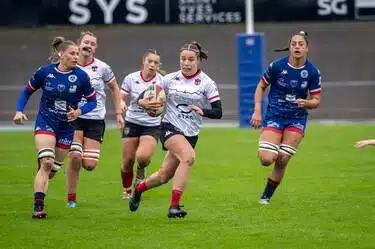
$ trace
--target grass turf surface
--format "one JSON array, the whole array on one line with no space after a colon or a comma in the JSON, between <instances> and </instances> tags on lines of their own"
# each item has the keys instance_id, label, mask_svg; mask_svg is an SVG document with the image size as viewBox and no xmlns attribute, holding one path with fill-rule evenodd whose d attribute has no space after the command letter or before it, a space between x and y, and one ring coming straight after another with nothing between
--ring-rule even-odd
<instances>
[{"instance_id":1,"label":"grass turf surface","mask_svg":"<svg viewBox=\"0 0 375 249\"><path fill-rule=\"evenodd\" d=\"M48 220L31 220L33 197L32 186L36 168L35 151L31 132L18 132L0 133L1 148L0 153L0 193L1 197L0 224L0 248L91 248L161 248L165 249L204 248L252 248L263 249L286 248L291 249L375 248L375 241L372 228L375 223L374 212L375 163L374 148L357 149L353 147L356 140L373 136L374 125L323 125L311 124L297 154L288 167L286 176L268 207L257 204L270 169L261 168L256 155L258 131L227 128L203 129L197 147L197 158L188 187L181 199L189 215L183 220L170 220L166 217L171 193L170 183L145 193L139 210L135 213L128 212L128 202L120 199L121 188L119 171L121 156L121 144L119 131L108 130L103 144L100 165L94 172L81 171L81 175L78 193L78 206L75 210L66 208L64 170L60 171L51 184L46 199L46 209L49 215ZM148 170L148 174L158 169L164 154L159 147Z\"/></svg>"}]
</instances>

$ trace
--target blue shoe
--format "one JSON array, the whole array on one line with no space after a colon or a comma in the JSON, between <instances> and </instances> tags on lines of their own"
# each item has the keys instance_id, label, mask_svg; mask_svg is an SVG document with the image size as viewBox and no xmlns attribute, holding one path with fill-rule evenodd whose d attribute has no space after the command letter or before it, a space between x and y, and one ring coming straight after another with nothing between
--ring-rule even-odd
<instances>
[{"instance_id":1,"label":"blue shoe","mask_svg":"<svg viewBox=\"0 0 375 249\"><path fill-rule=\"evenodd\" d=\"M176 205L178 206L171 207L169 208L168 213L168 218L184 218L187 214L188 213L180 208L183 206L179 205Z\"/></svg>"},{"instance_id":2,"label":"blue shoe","mask_svg":"<svg viewBox=\"0 0 375 249\"><path fill-rule=\"evenodd\" d=\"M67 207L70 208L75 208L77 206L77 202L73 201L70 201L67 203Z\"/></svg>"}]
</instances>

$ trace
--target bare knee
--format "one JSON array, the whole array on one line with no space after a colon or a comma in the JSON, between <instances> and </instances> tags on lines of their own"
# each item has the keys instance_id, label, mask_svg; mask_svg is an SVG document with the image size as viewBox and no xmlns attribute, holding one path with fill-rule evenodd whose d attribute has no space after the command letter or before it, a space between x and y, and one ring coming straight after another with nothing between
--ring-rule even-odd
<instances>
[{"instance_id":1,"label":"bare knee","mask_svg":"<svg viewBox=\"0 0 375 249\"><path fill-rule=\"evenodd\" d=\"M271 152L259 151L259 157L260 161L263 166L269 166L273 164L276 160L278 156L278 154Z\"/></svg>"},{"instance_id":2,"label":"bare knee","mask_svg":"<svg viewBox=\"0 0 375 249\"><path fill-rule=\"evenodd\" d=\"M195 162L195 151L193 150L190 151L185 153L181 156L180 163L185 163L189 166L193 166Z\"/></svg>"},{"instance_id":3,"label":"bare knee","mask_svg":"<svg viewBox=\"0 0 375 249\"><path fill-rule=\"evenodd\" d=\"M139 166L141 167L145 167L149 165L151 160L150 156L145 154L139 153L136 154L136 159Z\"/></svg>"},{"instance_id":4,"label":"bare knee","mask_svg":"<svg viewBox=\"0 0 375 249\"><path fill-rule=\"evenodd\" d=\"M291 157L295 154L297 150L293 147L289 145L285 144L281 144L280 146L279 153L276 163L276 168L285 169Z\"/></svg>"},{"instance_id":5,"label":"bare knee","mask_svg":"<svg viewBox=\"0 0 375 249\"><path fill-rule=\"evenodd\" d=\"M83 168L89 171L90 171L94 170L97 166L97 162L98 161L94 160L83 159L82 164Z\"/></svg>"},{"instance_id":6,"label":"bare knee","mask_svg":"<svg viewBox=\"0 0 375 249\"><path fill-rule=\"evenodd\" d=\"M41 169L47 172L50 172L54 164L54 158L50 157L45 157L40 159Z\"/></svg>"},{"instance_id":7,"label":"bare knee","mask_svg":"<svg viewBox=\"0 0 375 249\"><path fill-rule=\"evenodd\" d=\"M80 166L82 159L82 154L80 153L74 152L70 152L69 155L69 157L73 164L79 164Z\"/></svg>"},{"instance_id":8,"label":"bare knee","mask_svg":"<svg viewBox=\"0 0 375 249\"><path fill-rule=\"evenodd\" d=\"M132 171L135 160L134 158L124 158L122 165L122 170L123 172L127 172Z\"/></svg>"}]
</instances>

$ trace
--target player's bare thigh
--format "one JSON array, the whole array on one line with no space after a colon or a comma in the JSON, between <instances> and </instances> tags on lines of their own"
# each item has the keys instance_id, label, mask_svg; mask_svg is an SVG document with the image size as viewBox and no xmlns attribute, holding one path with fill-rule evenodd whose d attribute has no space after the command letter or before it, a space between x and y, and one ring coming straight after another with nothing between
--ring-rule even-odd
<instances>
[{"instance_id":1,"label":"player's bare thigh","mask_svg":"<svg viewBox=\"0 0 375 249\"><path fill-rule=\"evenodd\" d=\"M122 139L123 145L123 149L122 153L123 161L124 164L129 164L129 162L132 162L131 165L134 163L135 157L136 152L139 145L139 137L126 137Z\"/></svg>"},{"instance_id":2,"label":"player's bare thigh","mask_svg":"<svg viewBox=\"0 0 375 249\"><path fill-rule=\"evenodd\" d=\"M175 172L178 167L180 161L178 159L174 154L169 151L168 151L158 172L158 175L162 184L166 183L174 176Z\"/></svg>"},{"instance_id":3,"label":"player's bare thigh","mask_svg":"<svg viewBox=\"0 0 375 249\"><path fill-rule=\"evenodd\" d=\"M171 137L166 141L165 142L165 146L179 161L183 163L187 163L190 167L194 164L195 158L195 152L192 146L191 145L183 135L177 134Z\"/></svg>"},{"instance_id":4,"label":"player's bare thigh","mask_svg":"<svg viewBox=\"0 0 375 249\"><path fill-rule=\"evenodd\" d=\"M264 166L268 166L275 162L278 156L278 150L283 136L282 131L278 130L268 129L264 129L261 134L259 140L259 144L258 155L262 165Z\"/></svg>"},{"instance_id":5,"label":"player's bare thigh","mask_svg":"<svg viewBox=\"0 0 375 249\"><path fill-rule=\"evenodd\" d=\"M147 166L151 160L152 155L153 155L156 148L157 142L157 140L152 136L148 135L144 135L139 138L139 145L136 152L136 157L137 161L141 164L146 164Z\"/></svg>"}]
</instances>

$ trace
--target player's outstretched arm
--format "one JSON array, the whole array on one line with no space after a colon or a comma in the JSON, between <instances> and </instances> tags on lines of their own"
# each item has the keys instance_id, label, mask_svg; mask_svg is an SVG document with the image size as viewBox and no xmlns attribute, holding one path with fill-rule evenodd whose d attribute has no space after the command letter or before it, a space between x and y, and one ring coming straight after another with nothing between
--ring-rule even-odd
<instances>
[{"instance_id":1,"label":"player's outstretched arm","mask_svg":"<svg viewBox=\"0 0 375 249\"><path fill-rule=\"evenodd\" d=\"M263 79L261 79L258 84L255 92L254 99L255 104L254 105L254 113L253 113L249 124L255 128L257 128L261 127L262 121L262 101L264 93L268 85Z\"/></svg>"},{"instance_id":2,"label":"player's outstretched arm","mask_svg":"<svg viewBox=\"0 0 375 249\"><path fill-rule=\"evenodd\" d=\"M375 139L368 139L366 140L361 140L356 142L355 147L358 148L363 148L368 145L375 145Z\"/></svg>"},{"instance_id":3,"label":"player's outstretched arm","mask_svg":"<svg viewBox=\"0 0 375 249\"><path fill-rule=\"evenodd\" d=\"M27 87L25 87L23 91L21 93L17 102L17 109L13 119L13 122L18 125L23 124L24 121L28 119L24 113L23 112L26 105L30 97L34 91Z\"/></svg>"},{"instance_id":4,"label":"player's outstretched arm","mask_svg":"<svg viewBox=\"0 0 375 249\"><path fill-rule=\"evenodd\" d=\"M116 79L113 79L112 81L108 83L108 86L111 92L112 97L114 104L116 116L116 119L117 127L121 129L124 127L123 110L125 111L126 107L126 105L125 104L123 108L122 101L122 99L120 93L120 92Z\"/></svg>"}]
</instances>

